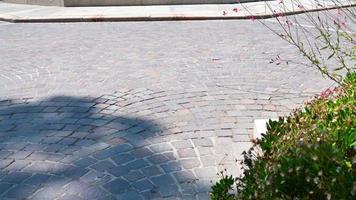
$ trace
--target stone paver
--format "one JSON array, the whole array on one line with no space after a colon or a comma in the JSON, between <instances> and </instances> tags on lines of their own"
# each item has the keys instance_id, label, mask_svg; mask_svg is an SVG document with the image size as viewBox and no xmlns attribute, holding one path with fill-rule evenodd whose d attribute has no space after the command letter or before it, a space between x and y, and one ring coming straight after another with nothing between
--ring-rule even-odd
<instances>
[{"instance_id":1,"label":"stone paver","mask_svg":"<svg viewBox=\"0 0 356 200\"><path fill-rule=\"evenodd\" d=\"M311 69L293 65L268 65L270 58L278 54L293 58L295 52L257 23L249 21L204 21L199 22L176 22L65 24L9 24L0 29L0 145L0 199L25 197L32 200L47 199L206 199L211 182L218 178L216 173L225 168L234 175L241 173L237 164L241 157L239 153L250 146L254 119L273 117L286 114L309 97L332 84Z\"/></svg>"}]
</instances>

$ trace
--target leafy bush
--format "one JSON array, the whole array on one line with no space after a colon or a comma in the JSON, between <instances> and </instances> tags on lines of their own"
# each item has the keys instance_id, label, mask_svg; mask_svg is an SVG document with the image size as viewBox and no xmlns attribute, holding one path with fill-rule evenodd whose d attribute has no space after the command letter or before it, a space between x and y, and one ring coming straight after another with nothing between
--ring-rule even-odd
<instances>
[{"instance_id":1,"label":"leafy bush","mask_svg":"<svg viewBox=\"0 0 356 200\"><path fill-rule=\"evenodd\" d=\"M231 193L234 184L236 180L231 174L230 176L226 175L223 171L221 173L220 171L221 179L214 185L212 187L213 192L211 194L211 199L214 200L233 200L235 199L235 195Z\"/></svg>"},{"instance_id":2,"label":"leafy bush","mask_svg":"<svg viewBox=\"0 0 356 200\"><path fill-rule=\"evenodd\" d=\"M261 139L256 141L254 147L244 154L243 166L244 174L236 180L237 190L236 199L316 199L355 199L356 191L355 168L356 148L356 73L352 72L347 75L343 82L342 87L325 91L317 98L308 103L304 107L293 112L289 117L281 118L277 121L270 121L267 125L268 132ZM211 195L215 199L225 199L222 193L226 191L214 185ZM224 176L220 183L230 180L230 176ZM233 183L232 184L226 187L232 187Z\"/></svg>"}]
</instances>

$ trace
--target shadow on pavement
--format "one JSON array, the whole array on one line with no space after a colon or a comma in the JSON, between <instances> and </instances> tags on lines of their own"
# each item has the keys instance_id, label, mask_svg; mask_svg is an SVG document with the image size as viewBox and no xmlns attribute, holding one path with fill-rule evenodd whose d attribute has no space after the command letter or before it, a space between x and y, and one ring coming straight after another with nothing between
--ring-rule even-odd
<instances>
[{"instance_id":1,"label":"shadow on pavement","mask_svg":"<svg viewBox=\"0 0 356 200\"><path fill-rule=\"evenodd\" d=\"M121 113L118 101L104 97L96 98L86 97L82 98L63 96L59 96L37 101L29 99L0 101L0 199L98 199L102 200L111 199L157 199L169 197L175 197L183 199L195 199L198 190L208 191L209 187L195 184L196 177L189 171L184 171L181 165L176 158L174 150L171 145L163 140L160 135L164 127L153 120L138 118Z\"/></svg>"}]
</instances>

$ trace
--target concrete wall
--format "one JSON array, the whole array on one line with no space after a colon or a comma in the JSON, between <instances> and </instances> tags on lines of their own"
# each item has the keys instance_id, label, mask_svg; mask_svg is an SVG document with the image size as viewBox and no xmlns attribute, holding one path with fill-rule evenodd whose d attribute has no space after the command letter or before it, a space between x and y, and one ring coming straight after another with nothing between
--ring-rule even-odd
<instances>
[{"instance_id":1,"label":"concrete wall","mask_svg":"<svg viewBox=\"0 0 356 200\"><path fill-rule=\"evenodd\" d=\"M11 3L26 4L35 5L52 6L64 6L64 0L2 0L5 2Z\"/></svg>"},{"instance_id":2,"label":"concrete wall","mask_svg":"<svg viewBox=\"0 0 356 200\"><path fill-rule=\"evenodd\" d=\"M4 0L4 2L12 3L27 4L37 5L52 6L123 6L146 5L165 5L186 4L210 4L231 3L235 3L243 1L250 1L248 0Z\"/></svg>"}]
</instances>

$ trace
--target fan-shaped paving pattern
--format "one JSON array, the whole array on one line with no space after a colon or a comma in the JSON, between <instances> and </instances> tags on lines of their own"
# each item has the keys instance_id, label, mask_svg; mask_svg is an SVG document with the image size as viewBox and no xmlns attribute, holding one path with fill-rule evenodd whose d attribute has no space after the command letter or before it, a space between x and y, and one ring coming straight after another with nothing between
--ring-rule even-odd
<instances>
[{"instance_id":1,"label":"fan-shaped paving pattern","mask_svg":"<svg viewBox=\"0 0 356 200\"><path fill-rule=\"evenodd\" d=\"M206 199L211 180L216 180L218 171L225 169L236 175L240 173L236 162L241 159L241 152L249 147L254 118L274 117L285 113L300 102L300 98L274 101L266 97L246 98L246 94L229 89L224 89L213 91L154 91L143 88L132 90L122 90L109 95L97 97L72 97L60 96L44 99L7 100L0 103L0 138L1 198L60 199L155 199L174 197L184 199Z\"/></svg>"},{"instance_id":2,"label":"fan-shaped paving pattern","mask_svg":"<svg viewBox=\"0 0 356 200\"><path fill-rule=\"evenodd\" d=\"M289 47L258 23L246 21L173 21L167 22L108 23L10 24L0 30L0 99L6 99L0 102L0 199L70 199L124 199L207 199L210 181L216 179L216 172L225 168L235 176L240 173L236 160L241 159L241 152L249 147L254 119L275 117L286 114L314 94L331 85L329 81L322 79L317 71L291 64L272 65L267 62L280 53L283 58L298 61L294 49Z\"/></svg>"}]
</instances>

